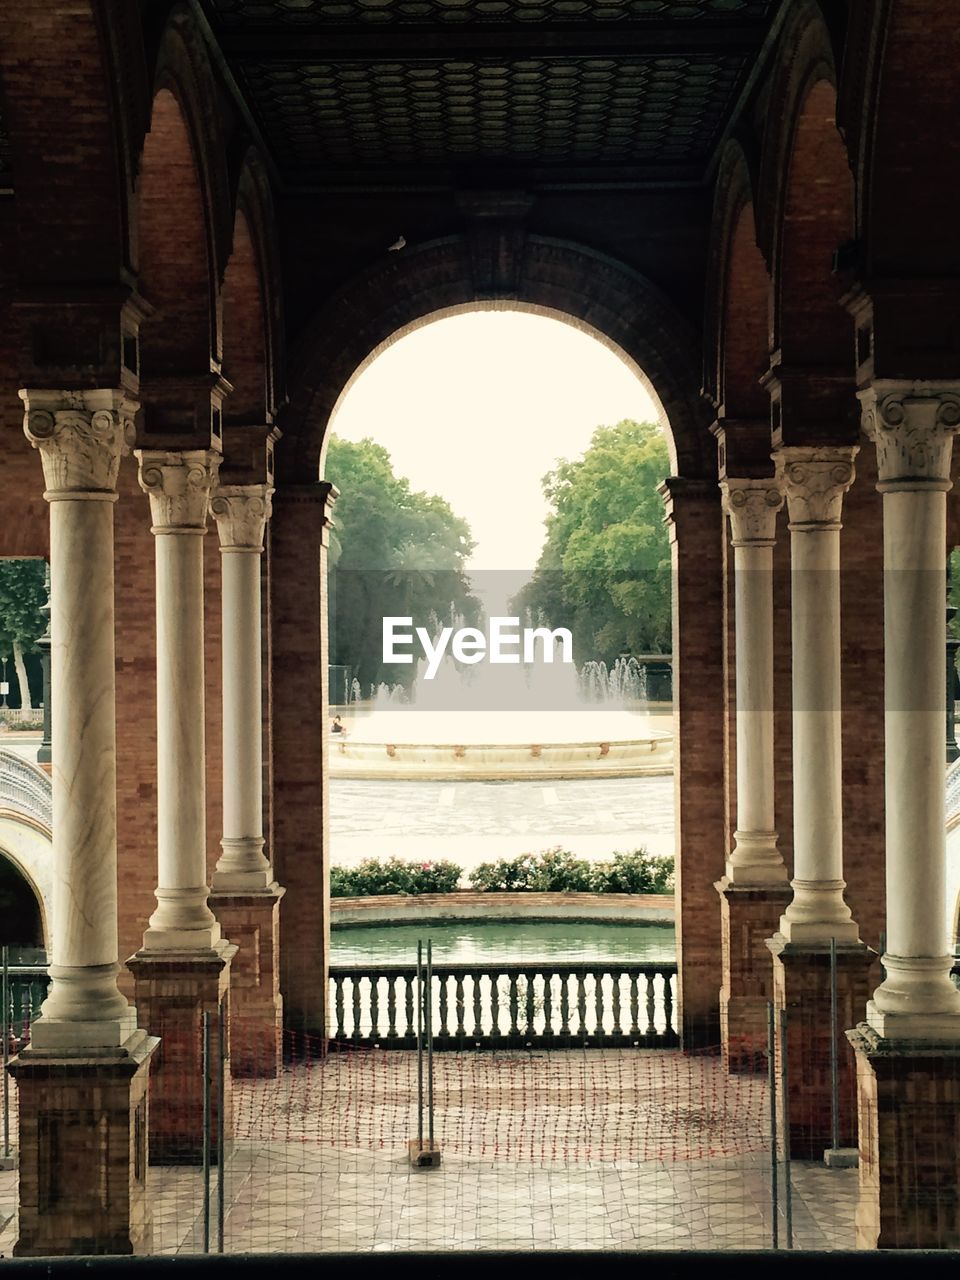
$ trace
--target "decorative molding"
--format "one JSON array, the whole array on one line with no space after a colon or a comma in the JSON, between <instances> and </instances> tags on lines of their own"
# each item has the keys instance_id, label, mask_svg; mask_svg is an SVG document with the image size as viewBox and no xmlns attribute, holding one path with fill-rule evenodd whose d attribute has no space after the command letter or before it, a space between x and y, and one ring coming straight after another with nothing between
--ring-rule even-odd
<instances>
[{"instance_id":1,"label":"decorative molding","mask_svg":"<svg viewBox=\"0 0 960 1280\"><path fill-rule=\"evenodd\" d=\"M139 467L138 477L141 487L150 499L152 530L155 534L180 533L201 533L205 531L211 489L216 481L221 455L212 450L160 451L136 450Z\"/></svg>"},{"instance_id":2,"label":"decorative molding","mask_svg":"<svg viewBox=\"0 0 960 1280\"><path fill-rule=\"evenodd\" d=\"M791 531L839 529L843 497L855 479L854 459L859 450L858 445L845 446L801 447L784 447L774 452L777 482L786 497Z\"/></svg>"},{"instance_id":3,"label":"decorative molding","mask_svg":"<svg viewBox=\"0 0 960 1280\"><path fill-rule=\"evenodd\" d=\"M216 520L221 551L247 551L259 553L263 551L265 526L271 515L273 487L266 484L219 486L212 495L210 501L210 511Z\"/></svg>"},{"instance_id":4,"label":"decorative molding","mask_svg":"<svg viewBox=\"0 0 960 1280\"><path fill-rule=\"evenodd\" d=\"M875 381L860 393L863 432L876 444L880 491L919 489L949 489L953 438L960 426L960 383L884 379Z\"/></svg>"},{"instance_id":5,"label":"decorative molding","mask_svg":"<svg viewBox=\"0 0 960 1280\"><path fill-rule=\"evenodd\" d=\"M115 500L120 458L131 450L135 437L136 402L121 389L70 391L22 389L19 394L24 403L24 433L32 446L40 452L48 501L70 498Z\"/></svg>"},{"instance_id":6,"label":"decorative molding","mask_svg":"<svg viewBox=\"0 0 960 1280\"><path fill-rule=\"evenodd\" d=\"M776 538L776 518L785 498L773 479L727 478L720 482L723 511L730 518L732 546L774 546Z\"/></svg>"}]
</instances>

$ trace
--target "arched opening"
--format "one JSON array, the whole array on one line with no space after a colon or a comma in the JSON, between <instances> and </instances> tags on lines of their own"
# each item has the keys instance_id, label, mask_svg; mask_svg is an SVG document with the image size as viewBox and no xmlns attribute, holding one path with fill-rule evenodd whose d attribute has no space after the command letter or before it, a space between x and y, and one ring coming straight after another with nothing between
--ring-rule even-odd
<instances>
[{"instance_id":1,"label":"arched opening","mask_svg":"<svg viewBox=\"0 0 960 1280\"><path fill-rule=\"evenodd\" d=\"M700 396L699 345L681 316L647 280L609 258L568 242L532 235L522 239L513 271L517 292L493 299L474 280L476 260L465 237L433 241L388 258L348 285L320 311L299 339L290 402L283 415L271 533L274 775L287 778L283 800L274 809L277 878L288 888L281 910L289 949L282 958L285 1008L290 1025L314 1026L320 1017L315 990L303 981L304 966L292 957L313 954L318 968L325 953L312 904L325 892L322 871L293 803L326 822L325 780L314 785L298 761L328 758L329 740L319 693L305 698L304 683L289 673L317 669L319 687L326 678L324 646L306 639L302 622L326 608L303 574L305 548L330 538L308 507L307 485L318 473L324 439L334 408L356 371L395 335L466 308L519 309L559 317L602 338L651 380L673 439L669 477L664 486L673 580L674 804L676 821L678 924L684 1029L689 1043L717 1043L718 997L714 966L720 943L713 884L723 870L723 699L703 691L718 689L722 675L721 511L716 476L716 451ZM321 722L307 742L303 725ZM328 516L335 532L335 508Z\"/></svg>"},{"instance_id":2,"label":"arched opening","mask_svg":"<svg viewBox=\"0 0 960 1280\"><path fill-rule=\"evenodd\" d=\"M12 954L42 949L45 943L39 894L15 861L4 850L0 849L0 943L9 948Z\"/></svg>"},{"instance_id":3,"label":"arched opening","mask_svg":"<svg viewBox=\"0 0 960 1280\"><path fill-rule=\"evenodd\" d=\"M404 901L390 901L393 928L341 930L338 897L381 895L385 888L476 890L490 920L455 923L457 894L438 910L455 919L429 925L436 955L474 966L478 1005L466 1019L475 1040L504 1035L483 992L486 962L664 962L668 992L659 987L653 1024L637 1034L677 1036L666 1009L673 996L672 895L625 925L604 921L604 895L626 886L671 888L673 848L670 549L658 487L672 470L662 406L624 355L538 307L459 308L392 336L351 381L337 403L324 444L325 477L337 485L329 572L332 734L329 742L333 966L346 964L408 961L417 926L404 930ZM501 923L510 888L596 894L601 924L569 920ZM534 627L569 632L569 654L561 640L527 654L525 637ZM542 998L561 1008L561 975L544 973ZM501 624L517 656L498 656L493 636ZM533 1018L523 1035L549 1039L556 1029ZM386 623L409 615L409 647L398 624L388 645ZM614 1000L613 989L594 976L594 1001ZM591 1014L581 1034L603 1037ZM469 653L456 647L468 630L476 648Z\"/></svg>"}]
</instances>

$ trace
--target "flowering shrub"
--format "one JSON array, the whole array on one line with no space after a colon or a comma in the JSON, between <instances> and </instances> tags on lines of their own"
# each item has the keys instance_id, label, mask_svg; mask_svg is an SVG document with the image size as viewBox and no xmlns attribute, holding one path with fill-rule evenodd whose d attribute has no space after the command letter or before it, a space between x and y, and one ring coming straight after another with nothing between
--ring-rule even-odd
<instances>
[{"instance_id":1,"label":"flowering shrub","mask_svg":"<svg viewBox=\"0 0 960 1280\"><path fill-rule=\"evenodd\" d=\"M515 858L481 864L470 873L469 880L474 889L487 892L531 891L536 892L664 893L672 892L674 864L673 858L657 858L642 849L615 853L612 860L592 864L557 846L538 854L522 854Z\"/></svg>"},{"instance_id":2,"label":"flowering shrub","mask_svg":"<svg viewBox=\"0 0 960 1280\"><path fill-rule=\"evenodd\" d=\"M529 853L478 865L469 875L470 887L481 892L577 892L650 894L671 892L673 887L674 859L651 856L645 849L615 853L610 861L591 863L557 846L537 854ZM449 861L405 861L395 858L383 861L371 858L352 868L331 867L331 897L378 896L392 894L412 896L424 894L454 892L459 886L463 869Z\"/></svg>"},{"instance_id":3,"label":"flowering shrub","mask_svg":"<svg viewBox=\"0 0 960 1280\"><path fill-rule=\"evenodd\" d=\"M674 857L653 857L644 848L628 852L616 852L612 860L594 864L591 869L592 877L591 887L594 892L651 894L672 892L674 887Z\"/></svg>"},{"instance_id":4,"label":"flowering shrub","mask_svg":"<svg viewBox=\"0 0 960 1280\"><path fill-rule=\"evenodd\" d=\"M330 874L330 891L332 897L379 896L391 894L410 895L451 892L457 889L463 869L451 862L443 860L433 862L405 861L395 858L383 861L371 858L364 860L355 868L332 867Z\"/></svg>"},{"instance_id":5,"label":"flowering shrub","mask_svg":"<svg viewBox=\"0 0 960 1280\"><path fill-rule=\"evenodd\" d=\"M538 854L523 854L511 859L502 859L496 862L481 864L470 873L470 883L474 889L488 892L503 891L530 891L541 892L590 891L592 887L590 863L557 846Z\"/></svg>"}]
</instances>

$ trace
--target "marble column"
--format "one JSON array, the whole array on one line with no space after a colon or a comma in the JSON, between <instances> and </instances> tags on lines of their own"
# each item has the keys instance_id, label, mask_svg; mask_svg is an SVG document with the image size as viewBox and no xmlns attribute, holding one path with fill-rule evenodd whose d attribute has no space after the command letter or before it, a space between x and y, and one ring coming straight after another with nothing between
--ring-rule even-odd
<instances>
[{"instance_id":1,"label":"marble column","mask_svg":"<svg viewBox=\"0 0 960 1280\"><path fill-rule=\"evenodd\" d=\"M867 1023L885 1038L944 1038L960 1041L960 994L949 977L952 961L945 926L945 777L943 746L945 617L943 603L946 562L946 501L954 436L960 427L960 384L880 382L860 393L865 431L876 443L883 508L884 564L886 879L887 896L885 977L868 1006Z\"/></svg>"},{"instance_id":2,"label":"marble column","mask_svg":"<svg viewBox=\"0 0 960 1280\"><path fill-rule=\"evenodd\" d=\"M724 878L716 886L721 898L722 981L720 1001L722 1054L727 1071L748 1072L765 1070L767 1003L771 997L771 960L766 944L789 897L787 870L779 851L775 819L774 730L773 553L777 516L784 499L774 479L727 477L721 483L724 510L729 518L734 560L737 827Z\"/></svg>"},{"instance_id":3,"label":"marble column","mask_svg":"<svg viewBox=\"0 0 960 1280\"><path fill-rule=\"evenodd\" d=\"M773 998L776 1008L787 1012L791 1090L791 1147L796 1157L846 1161L857 1132L855 1062L838 1030L840 1149L832 1149L831 1076L831 941L837 942L837 992L842 1019L857 1017L866 1004L874 955L859 939L859 929L844 898L842 797L840 575L841 512L844 495L853 482L857 446L783 447L774 454L778 478L786 497L791 539L792 703L794 816L794 861L793 896L768 944L773 958ZM782 1063L783 1045L778 1041L777 1062Z\"/></svg>"},{"instance_id":4,"label":"marble column","mask_svg":"<svg viewBox=\"0 0 960 1280\"><path fill-rule=\"evenodd\" d=\"M137 1005L146 1026L162 1034L163 1052L153 1072L150 1118L151 1159L158 1163L195 1163L201 1159L203 1100L201 1058L203 1012L229 1026L229 966L237 947L223 939L220 926L208 903L205 780L203 583L203 545L211 488L216 479L220 454L200 449L179 451L137 450L140 485L149 497L156 558L158 845L157 907L150 918L141 949L127 964L135 976ZM213 1123L229 1133L231 1100L228 1087L223 1116L213 1114Z\"/></svg>"},{"instance_id":5,"label":"marble column","mask_svg":"<svg viewBox=\"0 0 960 1280\"><path fill-rule=\"evenodd\" d=\"M793 898L780 921L780 934L791 943L858 943L858 928L845 901L842 858L842 781L840 659L840 520L843 496L853 481L856 446L806 448L784 447L774 455L779 479L787 500L791 538L791 592L793 691L794 872Z\"/></svg>"},{"instance_id":6,"label":"marble column","mask_svg":"<svg viewBox=\"0 0 960 1280\"><path fill-rule=\"evenodd\" d=\"M219 485L209 504L218 525L222 567L223 742L223 850L213 877L212 905L239 950L234 962L231 1016L231 1063L234 1076L276 1075L282 1060L282 1002L279 991L279 903L283 894L264 851L263 812L263 754L261 566L265 528L271 513L271 484Z\"/></svg>"},{"instance_id":7,"label":"marble column","mask_svg":"<svg viewBox=\"0 0 960 1280\"><path fill-rule=\"evenodd\" d=\"M51 541L51 681L58 706L52 759L54 895L49 993L31 1033L34 1047L120 1045L136 1030L136 1014L118 989L115 685L114 623L113 510L120 459L132 442L134 405L119 392L95 391L74 395L24 391L26 437L40 451L50 511Z\"/></svg>"},{"instance_id":8,"label":"marble column","mask_svg":"<svg viewBox=\"0 0 960 1280\"><path fill-rule=\"evenodd\" d=\"M777 514L784 500L774 481L729 478L721 482L724 510L730 520L732 545L734 549L735 602L737 811L735 846L725 867L729 884L758 885L786 883L787 872L777 845L774 808L773 576L773 548L775 543Z\"/></svg>"},{"instance_id":9,"label":"marble column","mask_svg":"<svg viewBox=\"0 0 960 1280\"><path fill-rule=\"evenodd\" d=\"M51 683L57 707L52 746L53 832L53 895L49 994L31 1028L31 1043L10 1065L17 1082L20 1150L18 1256L103 1252L130 1253L150 1249L151 1233L145 1182L148 1067L157 1041L138 1029L136 1011L117 989L118 972L113 507L120 459L133 441L135 405L122 390L24 391L24 431L41 456L51 527Z\"/></svg>"},{"instance_id":10,"label":"marble column","mask_svg":"<svg viewBox=\"0 0 960 1280\"><path fill-rule=\"evenodd\" d=\"M946 494L949 489L953 439L960 426L960 383L877 380L860 392L864 431L875 442L883 507L886 880L885 977L867 1005L866 1018L847 1034L857 1057L860 1133L857 1244L863 1248L960 1248L960 1151L953 1137L960 1123L960 996L949 976L952 962L945 921L945 862L943 718L945 699L945 644Z\"/></svg>"},{"instance_id":11,"label":"marble column","mask_svg":"<svg viewBox=\"0 0 960 1280\"><path fill-rule=\"evenodd\" d=\"M208 904L205 791L203 589L203 547L210 493L219 465L219 454L209 450L170 452L137 450L140 485L149 497L156 556L158 837L158 868L157 905L144 936L144 950L193 952L213 950L221 940L221 929Z\"/></svg>"}]
</instances>

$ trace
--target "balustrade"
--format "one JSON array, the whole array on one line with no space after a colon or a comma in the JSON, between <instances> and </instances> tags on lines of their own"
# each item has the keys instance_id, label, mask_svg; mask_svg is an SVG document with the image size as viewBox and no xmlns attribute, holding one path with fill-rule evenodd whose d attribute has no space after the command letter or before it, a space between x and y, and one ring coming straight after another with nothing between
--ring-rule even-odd
<instances>
[{"instance_id":1,"label":"balustrade","mask_svg":"<svg viewBox=\"0 0 960 1280\"><path fill-rule=\"evenodd\" d=\"M550 963L535 965L434 965L432 999L435 1049L611 1047L673 1047L680 1043L675 1019L676 967L675 963L605 964ZM361 1046L404 1049L416 1047L416 969L412 966L337 965L330 968L330 1008L334 1011L333 1041Z\"/></svg>"}]
</instances>

